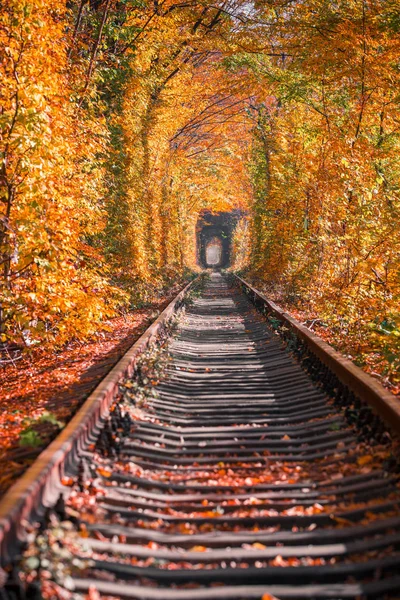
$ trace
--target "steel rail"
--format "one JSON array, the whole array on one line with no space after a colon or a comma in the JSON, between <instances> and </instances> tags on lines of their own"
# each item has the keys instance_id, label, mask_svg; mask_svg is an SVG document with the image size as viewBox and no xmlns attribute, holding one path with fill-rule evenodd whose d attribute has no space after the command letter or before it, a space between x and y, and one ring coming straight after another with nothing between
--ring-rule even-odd
<instances>
[{"instance_id":1,"label":"steel rail","mask_svg":"<svg viewBox=\"0 0 400 600\"><path fill-rule=\"evenodd\" d=\"M126 378L133 374L138 357L161 336L167 324L182 305L187 294L197 278L184 287L162 312L154 322L123 356L89 396L67 425L9 490L0 501L0 566L8 565L26 538L26 523L31 523L43 515L47 507L53 506L65 488L61 483L65 472L76 472L81 455L97 438L100 431L119 392L119 384Z\"/></svg>"},{"instance_id":2,"label":"steel rail","mask_svg":"<svg viewBox=\"0 0 400 600\"><path fill-rule=\"evenodd\" d=\"M262 306L268 315L272 315L291 330L331 372L349 389L358 397L372 407L376 412L386 423L393 433L400 434L400 400L372 377L311 331L239 276L235 275L234 277L253 303L258 307Z\"/></svg>"}]
</instances>

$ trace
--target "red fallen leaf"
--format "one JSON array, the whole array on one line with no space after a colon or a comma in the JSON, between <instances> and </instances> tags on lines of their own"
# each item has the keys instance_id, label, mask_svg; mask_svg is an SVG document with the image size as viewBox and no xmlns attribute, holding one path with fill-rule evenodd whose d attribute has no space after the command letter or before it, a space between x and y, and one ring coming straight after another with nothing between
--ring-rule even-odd
<instances>
[{"instance_id":1,"label":"red fallen leaf","mask_svg":"<svg viewBox=\"0 0 400 600\"><path fill-rule=\"evenodd\" d=\"M248 504L252 505L256 505L262 503L260 502L262 501L255 497L250 497L248 501ZM240 503L240 501L237 502Z\"/></svg>"},{"instance_id":2,"label":"red fallen leaf","mask_svg":"<svg viewBox=\"0 0 400 600\"><path fill-rule=\"evenodd\" d=\"M95 586L91 585L89 588L86 598L88 600L100 600L101 597Z\"/></svg>"},{"instance_id":3,"label":"red fallen leaf","mask_svg":"<svg viewBox=\"0 0 400 600\"><path fill-rule=\"evenodd\" d=\"M275 566L283 566L281 567L287 566L287 562L281 555L277 555L271 562L272 565Z\"/></svg>"},{"instance_id":4,"label":"red fallen leaf","mask_svg":"<svg viewBox=\"0 0 400 600\"><path fill-rule=\"evenodd\" d=\"M74 484L74 479L70 477L65 477L61 478L61 484L64 486L72 487Z\"/></svg>"},{"instance_id":5,"label":"red fallen leaf","mask_svg":"<svg viewBox=\"0 0 400 600\"><path fill-rule=\"evenodd\" d=\"M180 566L174 563L169 563L167 566L167 570L179 570Z\"/></svg>"},{"instance_id":6,"label":"red fallen leaf","mask_svg":"<svg viewBox=\"0 0 400 600\"><path fill-rule=\"evenodd\" d=\"M112 471L104 468L102 467L98 467L96 470L97 474L107 478L111 477L112 473Z\"/></svg>"}]
</instances>

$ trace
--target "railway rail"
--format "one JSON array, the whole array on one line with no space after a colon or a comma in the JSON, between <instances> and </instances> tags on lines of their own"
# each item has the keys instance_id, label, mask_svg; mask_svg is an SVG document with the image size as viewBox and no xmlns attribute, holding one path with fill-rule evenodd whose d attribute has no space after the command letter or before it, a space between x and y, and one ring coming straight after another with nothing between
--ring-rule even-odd
<instances>
[{"instance_id":1,"label":"railway rail","mask_svg":"<svg viewBox=\"0 0 400 600\"><path fill-rule=\"evenodd\" d=\"M400 498L398 466L388 429L395 435L400 429L400 411L393 396L240 279L214 273L192 300L167 339L168 361L165 350L157 350L165 364L156 382L145 368L154 358L140 359L156 340L165 342L168 332L166 326L185 300L185 289L107 378L63 432L0 504L0 535L3 566L15 565L1 592L3 600L15 600L20 597L77 598L82 595L145 600L296 599L400 598ZM22 562L16 555L24 541L26 549ZM26 523L37 519L42 522L37 530Z\"/></svg>"}]
</instances>

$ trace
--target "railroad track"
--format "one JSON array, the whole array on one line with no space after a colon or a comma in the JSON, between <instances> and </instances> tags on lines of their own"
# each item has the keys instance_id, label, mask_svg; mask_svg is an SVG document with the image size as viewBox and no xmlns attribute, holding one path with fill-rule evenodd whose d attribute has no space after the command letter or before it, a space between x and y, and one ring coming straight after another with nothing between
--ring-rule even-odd
<instances>
[{"instance_id":1,"label":"railroad track","mask_svg":"<svg viewBox=\"0 0 400 600\"><path fill-rule=\"evenodd\" d=\"M79 452L79 474L71 479L68 474L74 467L64 468L39 533L33 529L21 568L22 577L28 596L38 592L38 581L45 597L77 598L83 595L146 600L279 599L325 599L400 598L400 496L396 462L390 455L389 437L380 418L333 375L314 353L304 352L304 339L289 346L299 358L295 360L284 343L238 285L233 287L228 277L214 272L199 296L193 299L168 342L168 359L156 384L137 362L135 374L122 387L123 393L99 435L100 428ZM382 415L397 415L394 400L367 377L359 374L355 389L363 385L382 398ZM4 599L16 600L21 589L15 569L4 591ZM304 362L315 379L321 378L323 386L315 384L299 363ZM55 499L60 490L67 490L66 499ZM342 361L338 369L350 368ZM134 387L139 380L141 393Z\"/></svg>"}]
</instances>

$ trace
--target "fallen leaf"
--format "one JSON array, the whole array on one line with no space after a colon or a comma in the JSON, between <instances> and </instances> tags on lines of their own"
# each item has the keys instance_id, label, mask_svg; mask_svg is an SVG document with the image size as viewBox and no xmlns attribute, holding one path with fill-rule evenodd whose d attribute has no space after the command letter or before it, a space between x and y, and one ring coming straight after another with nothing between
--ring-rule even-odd
<instances>
[{"instance_id":1,"label":"fallen leaf","mask_svg":"<svg viewBox=\"0 0 400 600\"><path fill-rule=\"evenodd\" d=\"M372 462L373 458L371 455L363 455L365 456L358 457L357 460L358 465L363 466Z\"/></svg>"},{"instance_id":2,"label":"fallen leaf","mask_svg":"<svg viewBox=\"0 0 400 600\"><path fill-rule=\"evenodd\" d=\"M260 550L262 550L266 549L266 546L264 544L257 542L256 542L252 544L252 548Z\"/></svg>"}]
</instances>

